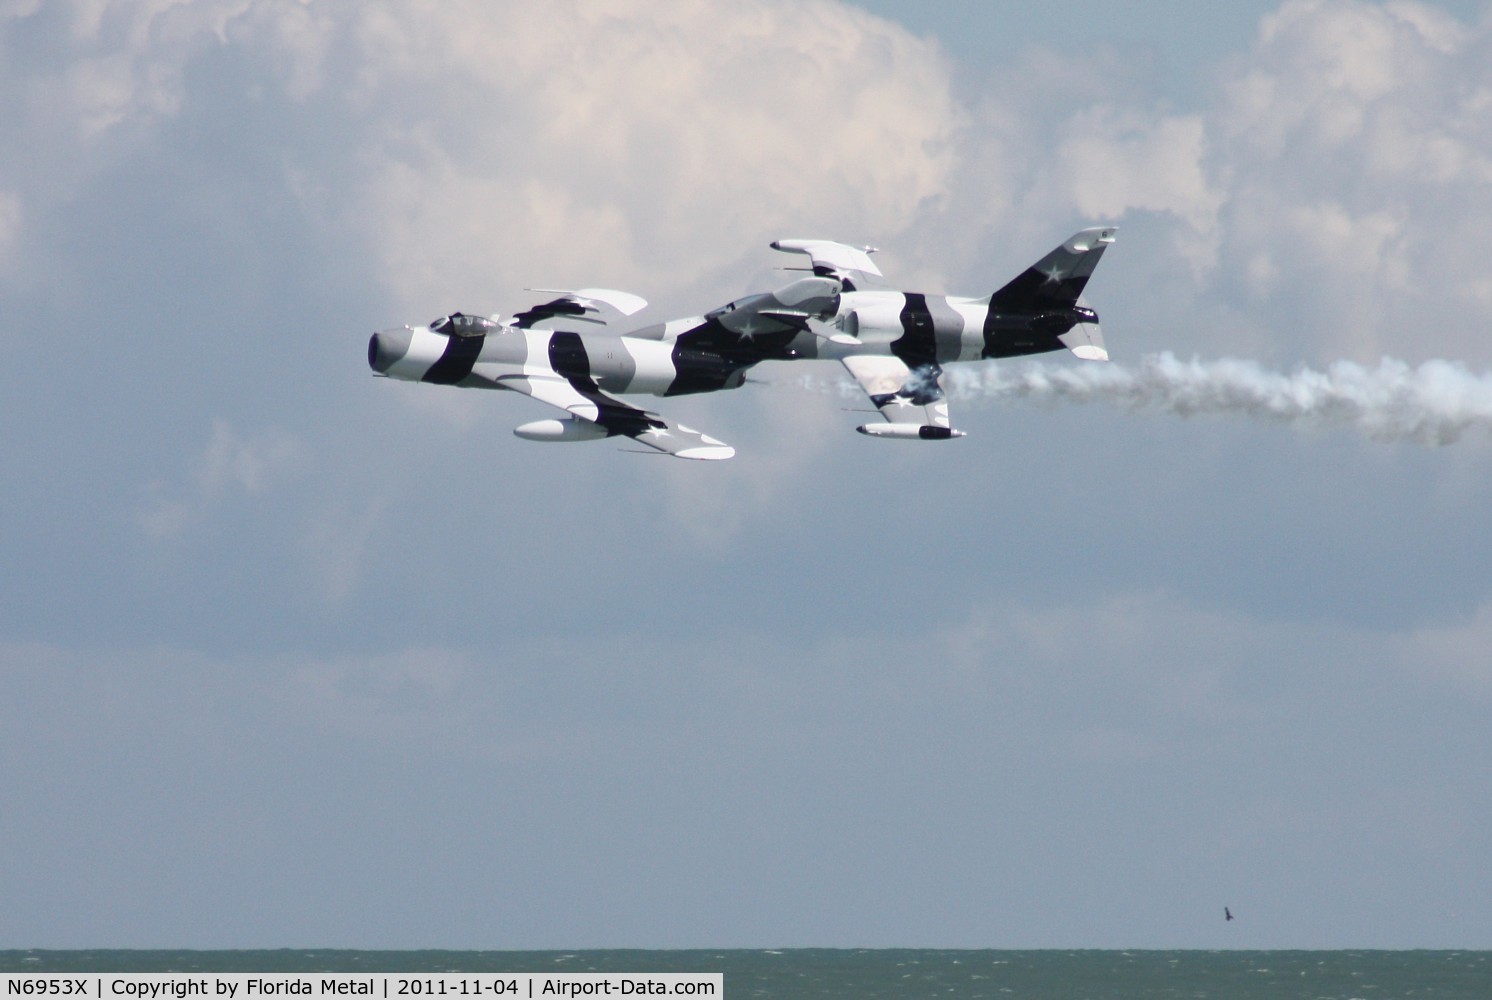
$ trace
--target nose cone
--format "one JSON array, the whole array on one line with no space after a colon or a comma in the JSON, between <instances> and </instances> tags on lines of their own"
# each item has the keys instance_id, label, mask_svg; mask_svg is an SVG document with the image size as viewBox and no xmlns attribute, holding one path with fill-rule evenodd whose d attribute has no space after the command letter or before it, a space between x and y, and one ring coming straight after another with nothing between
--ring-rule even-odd
<instances>
[{"instance_id":1,"label":"nose cone","mask_svg":"<svg viewBox=\"0 0 1492 1000\"><path fill-rule=\"evenodd\" d=\"M368 344L368 357L370 368L379 373L386 373L394 364L408 353L412 339L412 330L406 329L382 331L373 334Z\"/></svg>"}]
</instances>

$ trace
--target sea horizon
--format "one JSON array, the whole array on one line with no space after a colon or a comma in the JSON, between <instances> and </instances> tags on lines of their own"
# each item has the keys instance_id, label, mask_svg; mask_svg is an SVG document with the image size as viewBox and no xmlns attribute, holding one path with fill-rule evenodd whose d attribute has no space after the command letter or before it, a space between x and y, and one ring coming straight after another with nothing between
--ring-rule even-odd
<instances>
[{"instance_id":1,"label":"sea horizon","mask_svg":"<svg viewBox=\"0 0 1492 1000\"><path fill-rule=\"evenodd\" d=\"M726 996L792 1000L833 997L910 998L932 995L993 1000L1058 1000L1137 1000L1155 997L1183 997L1194 1000L1382 1000L1395 997L1444 1000L1485 1000L1492 995L1492 950L1468 949L1071 949L764 948L477 950L445 949L382 950L288 947L265 949L0 949L0 974L195 973L501 973L590 972L644 973L721 972Z\"/></svg>"}]
</instances>

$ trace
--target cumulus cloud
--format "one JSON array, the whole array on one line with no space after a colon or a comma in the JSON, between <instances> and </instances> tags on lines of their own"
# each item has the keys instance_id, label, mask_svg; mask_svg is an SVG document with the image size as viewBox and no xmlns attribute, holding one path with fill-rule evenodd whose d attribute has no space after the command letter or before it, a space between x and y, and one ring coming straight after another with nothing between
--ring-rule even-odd
<instances>
[{"instance_id":1,"label":"cumulus cloud","mask_svg":"<svg viewBox=\"0 0 1492 1000\"><path fill-rule=\"evenodd\" d=\"M313 149L284 132L259 137L312 218L374 249L388 286L405 305L459 292L492 294L495 274L526 280L527 261L577 277L629 281L676 288L737 260L742 247L781 234L780 225L844 227L851 218L867 233L899 232L945 192L960 114L936 47L887 22L834 2L799 6L776 0L655 6L633 0L544 8L472 2L379 4L336 8L277 0L134 4L73 0L51 12L65 26L67 57L26 79L31 131L68 123L72 147L54 149L54 159L170 121L209 101L215 114L240 115L283 101L315 125ZM254 82L238 94L205 83L220 66L231 80L239 65L254 66ZM692 274L667 278L667 268L688 261ZM24 7L14 17L40 17Z\"/></svg>"},{"instance_id":2,"label":"cumulus cloud","mask_svg":"<svg viewBox=\"0 0 1492 1000\"><path fill-rule=\"evenodd\" d=\"M298 461L303 455L302 445L294 438L282 430L266 430L249 439L236 432L226 420L214 420L213 432L196 474L196 478L203 492L209 496L220 496L234 488L249 494L258 494L268 488L275 477Z\"/></svg>"},{"instance_id":3,"label":"cumulus cloud","mask_svg":"<svg viewBox=\"0 0 1492 1000\"><path fill-rule=\"evenodd\" d=\"M13 193L0 190L0 276L11 270L13 256L20 239L23 221L23 214L19 197Z\"/></svg>"},{"instance_id":4,"label":"cumulus cloud","mask_svg":"<svg viewBox=\"0 0 1492 1000\"><path fill-rule=\"evenodd\" d=\"M1225 75L1221 103L1208 117L1213 176L1220 187L1222 252L1217 283L1227 295L1230 284L1256 314L1274 318L1293 312L1308 328L1317 355L1342 354L1367 362L1388 349L1421 357L1443 352L1481 361L1491 356L1481 324L1468 321L1492 305L1492 285L1475 247L1492 222L1492 58L1492 26L1465 26L1443 10L1419 4L1329 3L1293 0L1264 21L1254 48ZM1232 285L1229 270L1247 278Z\"/></svg>"},{"instance_id":5,"label":"cumulus cloud","mask_svg":"<svg viewBox=\"0 0 1492 1000\"><path fill-rule=\"evenodd\" d=\"M173 486L163 482L151 483L146 492L146 503L139 515L139 524L153 537L166 537L180 533L212 509L230 498L257 496L282 483L306 458L306 448L298 438L281 429L271 427L245 437L228 422L220 418L214 420L210 439L185 483Z\"/></svg>"},{"instance_id":6,"label":"cumulus cloud","mask_svg":"<svg viewBox=\"0 0 1492 1000\"><path fill-rule=\"evenodd\" d=\"M932 279L951 267L937 253L976 251L982 232L1045 233L1072 220L1113 221L1138 212L1170 218L1168 253L1192 275L1193 291L1257 316L1254 334L1276 315L1304 316L1311 331L1285 350L1371 360L1419 323L1460 348L1474 340L1455 323L1462 310L1492 305L1492 281L1466 252L1488 225L1479 195L1492 181L1492 78L1488 31L1419 4L1289 2L1264 22L1251 49L1220 69L1216 104L1183 114L1128 90L1106 95L1101 72L1023 117L1021 92L981 94L976 110L955 97L940 50L887 22L840 3L685 4L663 10L631 0L543 9L476 3L366 5L336 9L277 0L143 4L74 1L64 7L74 55L28 82L33 118L74 122L77 143L179 117L193 101L230 116L285 101L307 130L261 137L269 171L328 241L371 255L393 308L412 311L459 300L482 310L513 308L523 284L619 283L670 303L738 288L760 242L799 231L904 247L906 280ZM203 89L193 72L237 61L255 66L256 83L239 95Z\"/></svg>"},{"instance_id":7,"label":"cumulus cloud","mask_svg":"<svg viewBox=\"0 0 1492 1000\"><path fill-rule=\"evenodd\" d=\"M1189 336L1196 316L1214 320L1195 342L1203 351L1244 348L1272 359L1375 362L1384 353L1421 360L1442 355L1484 364L1492 355L1480 318L1492 305L1492 281L1476 248L1492 217L1492 24L1465 24L1441 8L1422 4L1288 0L1232 58L1219 63L1198 106L1181 112L1122 78L1121 67L1097 62L1060 76L1071 60L1027 58L1015 79L998 80L978 98L975 127L959 134L956 212L934 221L938 234L920 253L961 245L944 234L968 220L1027 241L1062 225L1131 220L1123 246L1140 237L1159 300L1154 315L1173 337ZM1143 296L1134 297L1131 313L1147 308Z\"/></svg>"},{"instance_id":8,"label":"cumulus cloud","mask_svg":"<svg viewBox=\"0 0 1492 1000\"><path fill-rule=\"evenodd\" d=\"M268 207L390 323L452 308L510 312L528 285L606 284L632 288L669 310L696 311L772 278L766 239L814 234L883 244L888 275L925 290L988 292L1078 223L1133 220L1118 249L1159 279L1155 291L1112 287L1107 264L1096 285L1118 358L1143 314L1160 347L1200 353L1269 353L1318 362L1492 355L1474 318L1492 306L1492 280L1471 248L1491 224L1492 142L1489 31L1416 4L1287 2L1218 74L1212 99L1180 113L1130 81L1114 87L1115 62L1025 59L1019 87L995 79L984 93L957 95L938 45L848 5L768 0L667 7L626 0L545 8L472 2L332 6L275 0L133 3L69 0L54 6L11 5L7 52L21 56L16 24L52 47L17 83L22 99L1 111L40 165L0 167L0 262L22 230L44 257L61 202L89 186L134 181L166 160L201 188L175 202L183 216L269 256L277 233L257 228ZM707 535L781 500L784 485L833 438L794 433L808 421L824 426L821 401L783 392L757 406L738 394L720 404L754 409L750 433L782 460L747 477L679 478L674 505ZM246 489L286 460L268 442L219 439L188 490L151 486L157 532L209 497ZM431 390L396 394L420 420L476 434L501 401ZM313 529L337 569L329 590L345 595L364 531ZM221 121L235 122L228 154L240 186L217 184L225 165L204 153ZM355 524L377 524L374 510L358 499L328 503ZM977 283L949 288L942 275L963 273Z\"/></svg>"},{"instance_id":9,"label":"cumulus cloud","mask_svg":"<svg viewBox=\"0 0 1492 1000\"><path fill-rule=\"evenodd\" d=\"M46 113L61 130L86 143L119 126L136 126L170 118L181 111L185 87L183 74L191 58L221 38L228 22L243 13L246 5L236 0L146 0L132 3L119 0L60 0L44 12L52 32L65 33L70 51L66 59L29 78L28 96L33 110ZM23 8L15 16L28 19L42 13L39 8Z\"/></svg>"},{"instance_id":10,"label":"cumulus cloud","mask_svg":"<svg viewBox=\"0 0 1492 1000\"><path fill-rule=\"evenodd\" d=\"M757 274L773 281L766 241L796 234L890 241L945 209L964 119L938 46L849 5L758 0L658 6L634 0L545 7L477 2L330 5L268 0L125 3L114 0L68 0L46 9L17 8L29 38L48 43L47 58L14 80L25 99L0 112L32 154L23 175L0 166L0 187L22 190L14 212L0 199L0 255L23 219L39 269L65 290L78 258L63 245L76 222L65 209L108 188L149 190L164 165L181 192L161 196L183 219L250 259L224 261L223 268L262 274L284 239L283 220L328 270L343 270L384 324L420 320L450 308L506 313L528 304L524 286L612 285L638 291L673 314L700 311L742 293ZM181 529L206 496L235 478L253 477L252 455L226 449L206 468L194 498L155 482L145 518L157 535ZM475 429L495 400L401 394L419 418ZM352 533L315 529L324 547L352 553ZM151 229L142 236L156 249L193 234ZM735 504L721 492L710 506Z\"/></svg>"},{"instance_id":11,"label":"cumulus cloud","mask_svg":"<svg viewBox=\"0 0 1492 1000\"><path fill-rule=\"evenodd\" d=\"M380 530L389 527L387 498L380 495L337 500L312 515L299 548L300 557L310 576L314 589L330 606L342 605L356 592L368 550Z\"/></svg>"},{"instance_id":12,"label":"cumulus cloud","mask_svg":"<svg viewBox=\"0 0 1492 1000\"><path fill-rule=\"evenodd\" d=\"M1492 699L1492 663L1486 653L1492 646L1492 603L1482 605L1473 612L1447 622L1425 623L1397 639L1404 669L1415 677L1430 677L1453 686L1466 694L1482 699Z\"/></svg>"},{"instance_id":13,"label":"cumulus cloud","mask_svg":"<svg viewBox=\"0 0 1492 1000\"><path fill-rule=\"evenodd\" d=\"M1157 115L1099 104L1074 115L1064 127L1065 136L1056 149L1060 194L1084 216L1095 219L1117 219L1134 210L1168 213L1199 236L1215 239L1216 216L1222 196L1207 174L1207 136L1203 120L1197 115Z\"/></svg>"},{"instance_id":14,"label":"cumulus cloud","mask_svg":"<svg viewBox=\"0 0 1492 1000\"><path fill-rule=\"evenodd\" d=\"M772 2L654 6L621 2L557 10L471 5L390 8L353 26L369 64L380 67L355 99L378 109L382 132L362 154L374 165L346 222L394 226L382 238L389 277L417 297L439 286L480 288L497 268L535 259L564 270L563 281L595 274L665 292L739 259L744 247L778 234L782 225L841 227L851 218L872 231L906 229L922 204L942 194L953 156L952 131L959 116L934 49L893 26L837 5L794 6ZM474 112L431 129L424 107L431 99Z\"/></svg>"}]
</instances>

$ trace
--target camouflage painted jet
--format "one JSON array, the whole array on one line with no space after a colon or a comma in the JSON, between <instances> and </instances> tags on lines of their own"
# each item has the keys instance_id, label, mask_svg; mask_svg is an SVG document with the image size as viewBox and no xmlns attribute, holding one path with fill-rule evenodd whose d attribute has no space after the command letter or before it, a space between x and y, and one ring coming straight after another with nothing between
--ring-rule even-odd
<instances>
[{"instance_id":1,"label":"camouflage painted jet","mask_svg":"<svg viewBox=\"0 0 1492 1000\"><path fill-rule=\"evenodd\" d=\"M558 296L505 320L453 313L427 325L375 332L368 346L369 363L376 374L409 381L517 391L566 412L566 417L527 423L515 429L517 436L538 441L576 441L623 435L660 452L686 459L718 460L733 457L732 446L615 397L634 394L669 396L739 387L751 367L766 360L839 359L885 419L857 430L876 437L933 440L964 436L952 427L941 379L943 363L1034 354L1066 348L1084 360L1107 360L1096 313L1084 302L1081 292L1117 230L1106 226L1078 232L1002 288L980 299L893 291L869 256L876 251L823 240L778 240L772 248L809 257L811 273L774 291L740 298L706 314L616 333L599 329L646 306L639 296L608 289L538 290Z\"/></svg>"}]
</instances>

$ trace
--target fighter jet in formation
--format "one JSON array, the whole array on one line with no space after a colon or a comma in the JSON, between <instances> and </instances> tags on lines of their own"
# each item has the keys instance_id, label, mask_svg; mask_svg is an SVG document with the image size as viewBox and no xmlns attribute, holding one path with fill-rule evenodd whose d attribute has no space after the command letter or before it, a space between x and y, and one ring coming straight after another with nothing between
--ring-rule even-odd
<instances>
[{"instance_id":1,"label":"fighter jet in formation","mask_svg":"<svg viewBox=\"0 0 1492 1000\"><path fill-rule=\"evenodd\" d=\"M660 452L686 459L719 460L734 456L731 445L616 397L640 394L668 396L738 388L749 370L763 360L840 360L886 421L858 426L861 433L882 438L934 440L964 436L951 423L941 380L943 364L1041 353L1065 348L1084 360L1108 360L1095 311L1082 298L1083 289L1117 230L1103 227L1081 230L1000 289L979 299L893 291L869 255L876 251L824 240L784 239L770 244L775 250L807 256L812 266L792 269L811 273L770 292L750 295L698 316L617 332L615 326L647 305L641 297L611 289L539 290L555 297L506 319L453 313L428 324L378 332L370 340L367 359L375 374L409 381L517 391L566 412L566 417L523 423L513 433L535 441L578 441L623 435Z\"/></svg>"}]
</instances>

